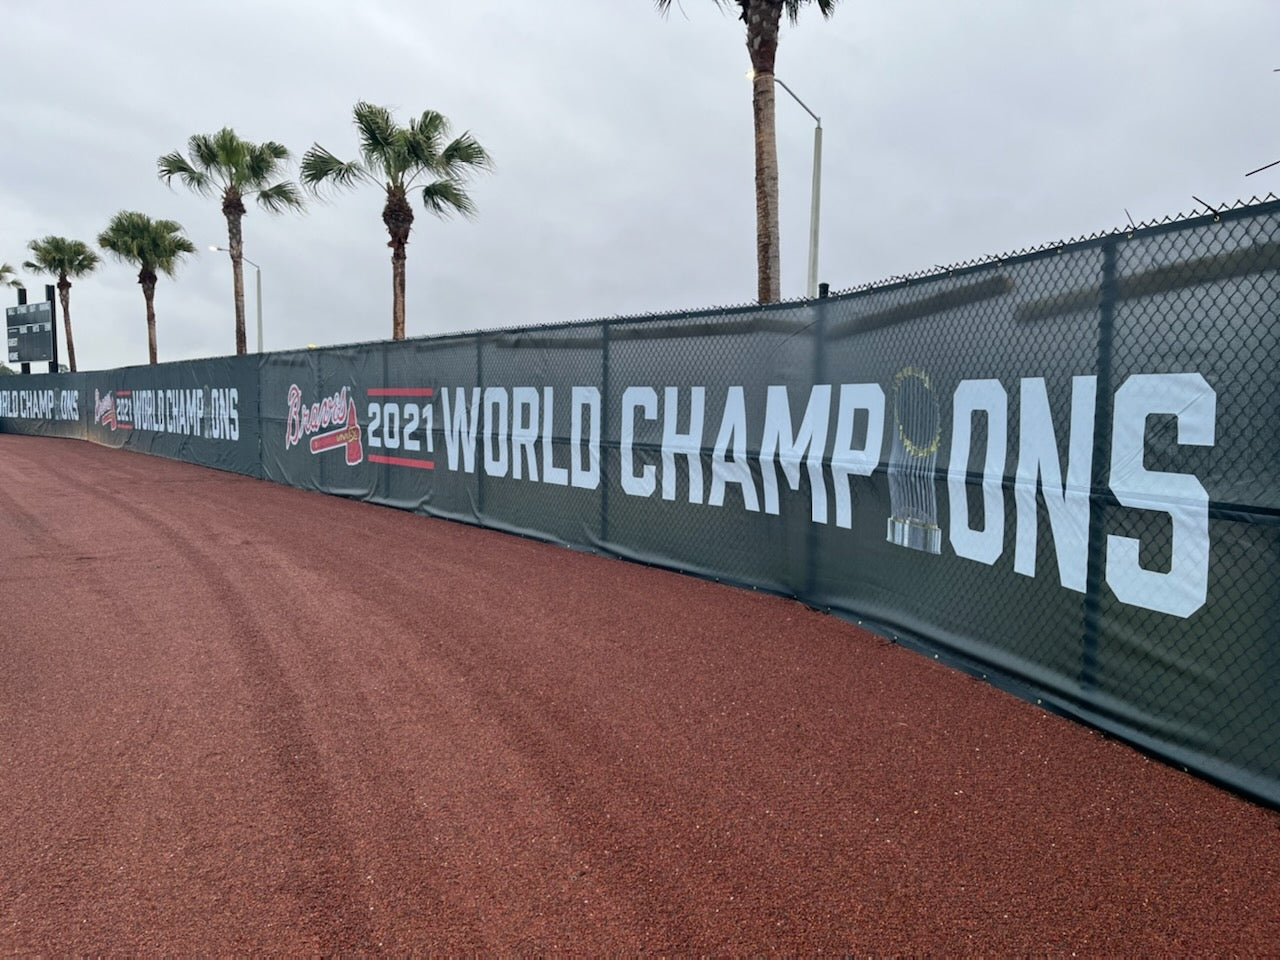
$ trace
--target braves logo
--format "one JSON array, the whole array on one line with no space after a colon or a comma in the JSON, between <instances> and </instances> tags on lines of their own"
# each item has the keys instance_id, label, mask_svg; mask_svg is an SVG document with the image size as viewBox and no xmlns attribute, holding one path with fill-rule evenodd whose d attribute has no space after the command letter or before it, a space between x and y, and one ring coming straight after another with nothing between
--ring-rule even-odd
<instances>
[{"instance_id":1,"label":"braves logo","mask_svg":"<svg viewBox=\"0 0 1280 960\"><path fill-rule=\"evenodd\" d=\"M347 466L356 466L364 460L364 452L355 404L346 387L334 394L308 406L302 403L302 391L294 384L288 389L285 445L287 449L301 442L304 437L309 437L309 448L312 455L340 447L344 448Z\"/></svg>"},{"instance_id":2,"label":"braves logo","mask_svg":"<svg viewBox=\"0 0 1280 960\"><path fill-rule=\"evenodd\" d=\"M94 418L97 423L108 427L114 432L117 428L115 398L113 392L101 397L99 392L95 387L94 394Z\"/></svg>"}]
</instances>

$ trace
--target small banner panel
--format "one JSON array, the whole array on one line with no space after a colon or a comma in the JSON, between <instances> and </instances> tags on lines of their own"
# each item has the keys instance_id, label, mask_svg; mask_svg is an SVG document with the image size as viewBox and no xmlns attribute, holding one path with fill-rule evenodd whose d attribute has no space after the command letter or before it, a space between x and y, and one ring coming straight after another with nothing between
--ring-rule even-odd
<instances>
[{"instance_id":1,"label":"small banner panel","mask_svg":"<svg viewBox=\"0 0 1280 960\"><path fill-rule=\"evenodd\" d=\"M0 379L0 430L79 437L665 566L796 597L864 623L1276 806L1280 804L1280 381L1280 203L1128 232L819 301L201 361L101 373Z\"/></svg>"},{"instance_id":2,"label":"small banner panel","mask_svg":"<svg viewBox=\"0 0 1280 960\"><path fill-rule=\"evenodd\" d=\"M259 358L253 357L213 359L81 374L88 415L85 429L87 440L260 477L258 392Z\"/></svg>"}]
</instances>

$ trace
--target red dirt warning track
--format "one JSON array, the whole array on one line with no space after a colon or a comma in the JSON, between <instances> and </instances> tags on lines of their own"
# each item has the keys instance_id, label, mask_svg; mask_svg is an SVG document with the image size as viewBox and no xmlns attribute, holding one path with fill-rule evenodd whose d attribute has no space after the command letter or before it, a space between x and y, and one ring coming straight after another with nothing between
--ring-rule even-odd
<instances>
[{"instance_id":1,"label":"red dirt warning track","mask_svg":"<svg viewBox=\"0 0 1280 960\"><path fill-rule=\"evenodd\" d=\"M513 954L1267 954L1280 948L1280 816L1083 728L798 603L505 535L75 441L0 436L0 944L3 953L204 954L462 953Z\"/></svg>"}]
</instances>

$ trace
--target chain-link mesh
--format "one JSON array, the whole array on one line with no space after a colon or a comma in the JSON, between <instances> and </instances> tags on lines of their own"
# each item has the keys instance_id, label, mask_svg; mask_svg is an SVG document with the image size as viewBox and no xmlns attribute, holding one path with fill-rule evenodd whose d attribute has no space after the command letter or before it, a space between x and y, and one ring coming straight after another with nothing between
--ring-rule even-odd
<instances>
[{"instance_id":1,"label":"chain-link mesh","mask_svg":"<svg viewBox=\"0 0 1280 960\"><path fill-rule=\"evenodd\" d=\"M595 500L576 504L549 533L565 540L795 596L857 618L1011 680L1013 686L1258 796L1280 801L1280 708L1269 693L1280 681L1276 579L1280 508L1276 308L1280 291L1280 212L1265 204L1079 241L807 303L650 318L619 319L485 342L484 383L600 383L605 430L601 485ZM508 485L509 501L486 500L487 519L525 528L519 517L557 515L526 486ZM781 439L768 437L782 404ZM556 446L568 440L564 423L556 422Z\"/></svg>"},{"instance_id":2,"label":"chain-link mesh","mask_svg":"<svg viewBox=\"0 0 1280 960\"><path fill-rule=\"evenodd\" d=\"M271 479L509 530L787 594L877 626L1271 803L1280 801L1280 462L1280 202L1265 202L967 265L810 301L268 355L252 371L219 361L28 380L81 391L79 435L266 476ZM236 385L242 437L231 459L225 432L181 437L107 426L106 404L140 391L157 398L174 383L202 391L210 405ZM27 416L32 398L0 382L0 428L69 435L73 425Z\"/></svg>"}]
</instances>

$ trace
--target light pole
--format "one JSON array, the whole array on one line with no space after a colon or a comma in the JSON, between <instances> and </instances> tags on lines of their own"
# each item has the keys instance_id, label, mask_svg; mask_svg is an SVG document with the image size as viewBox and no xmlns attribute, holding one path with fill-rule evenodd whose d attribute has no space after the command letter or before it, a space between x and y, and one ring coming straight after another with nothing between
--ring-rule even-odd
<instances>
[{"instance_id":1,"label":"light pole","mask_svg":"<svg viewBox=\"0 0 1280 960\"><path fill-rule=\"evenodd\" d=\"M253 280L255 280L255 292L257 296L257 352L262 353L262 268L246 256L241 253L241 259L253 268ZM210 243L209 249L223 253L230 253L227 247L220 247Z\"/></svg>"},{"instance_id":2,"label":"light pole","mask_svg":"<svg viewBox=\"0 0 1280 960\"><path fill-rule=\"evenodd\" d=\"M821 119L775 74L774 79L815 121L813 156L813 173L811 199L811 212L807 298L814 299L817 295L818 249L822 135Z\"/></svg>"}]
</instances>

